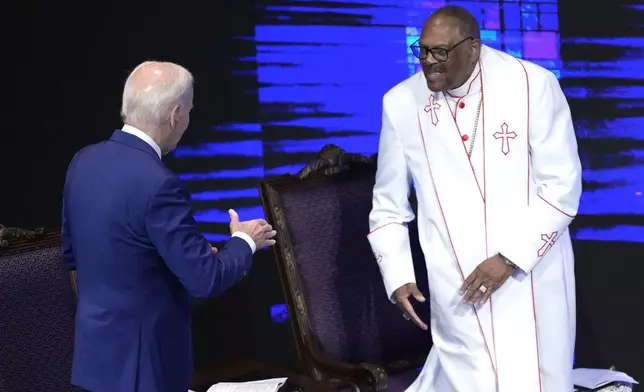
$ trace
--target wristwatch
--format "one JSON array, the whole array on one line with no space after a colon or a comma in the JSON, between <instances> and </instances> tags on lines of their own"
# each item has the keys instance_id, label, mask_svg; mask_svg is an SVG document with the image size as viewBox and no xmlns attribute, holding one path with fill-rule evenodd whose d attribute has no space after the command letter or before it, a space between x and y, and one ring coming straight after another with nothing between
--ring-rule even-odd
<instances>
[{"instance_id":1,"label":"wristwatch","mask_svg":"<svg viewBox=\"0 0 644 392\"><path fill-rule=\"evenodd\" d=\"M515 269L518 268L517 265L512 262L507 258L504 256L500 254L499 255L506 265L508 265Z\"/></svg>"}]
</instances>

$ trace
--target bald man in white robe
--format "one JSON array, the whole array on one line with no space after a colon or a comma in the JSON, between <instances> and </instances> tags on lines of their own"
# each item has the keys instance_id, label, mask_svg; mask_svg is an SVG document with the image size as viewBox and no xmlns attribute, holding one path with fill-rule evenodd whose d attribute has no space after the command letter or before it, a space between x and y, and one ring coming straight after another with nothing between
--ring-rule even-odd
<instances>
[{"instance_id":1,"label":"bald man in white robe","mask_svg":"<svg viewBox=\"0 0 644 392\"><path fill-rule=\"evenodd\" d=\"M402 316L431 332L434 343L422 372L407 392L566 392L572 390L571 376L575 335L574 259L568 227L577 212L581 191L581 169L570 111L556 77L547 69L482 45L476 20L461 7L450 6L437 10L426 22L418 43L411 45L424 70L397 85L384 96L378 165L368 237L382 273L387 294L401 309ZM407 201L411 182L417 191L420 242L426 259L432 314L427 326L415 313L410 299L426 300L417 289L406 224L415 218Z\"/></svg>"}]
</instances>

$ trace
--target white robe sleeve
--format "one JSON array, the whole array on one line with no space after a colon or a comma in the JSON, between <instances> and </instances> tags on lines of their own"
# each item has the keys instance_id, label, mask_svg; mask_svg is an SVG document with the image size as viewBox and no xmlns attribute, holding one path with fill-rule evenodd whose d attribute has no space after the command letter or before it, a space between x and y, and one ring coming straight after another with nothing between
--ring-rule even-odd
<instances>
[{"instance_id":1,"label":"white robe sleeve","mask_svg":"<svg viewBox=\"0 0 644 392\"><path fill-rule=\"evenodd\" d=\"M526 273L530 273L535 266L567 228L577 213L582 188L581 181L581 166L578 153L577 144L569 107L558 81L554 75L548 72L547 76L530 87L534 89L534 94L530 94L530 174L537 196L530 198L528 206L514 214L507 227L507 241L498 252L510 260Z\"/></svg>"},{"instance_id":2,"label":"white robe sleeve","mask_svg":"<svg viewBox=\"0 0 644 392\"><path fill-rule=\"evenodd\" d=\"M373 194L373 206L369 217L370 231L368 238L382 274L387 295L391 299L395 290L407 283L415 283L415 277L410 245L407 223L415 218L409 203L411 177L400 140L388 114L387 97L383 100L383 115L378 157L378 166Z\"/></svg>"}]
</instances>

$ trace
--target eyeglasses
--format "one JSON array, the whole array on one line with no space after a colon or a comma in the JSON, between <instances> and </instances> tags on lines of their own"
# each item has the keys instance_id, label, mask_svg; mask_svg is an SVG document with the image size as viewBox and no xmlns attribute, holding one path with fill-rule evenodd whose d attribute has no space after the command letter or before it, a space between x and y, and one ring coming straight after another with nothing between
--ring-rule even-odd
<instances>
[{"instance_id":1,"label":"eyeglasses","mask_svg":"<svg viewBox=\"0 0 644 392\"><path fill-rule=\"evenodd\" d=\"M409 46L414 56L421 60L427 59L430 53L436 61L443 62L448 61L449 53L452 51L458 46L465 42L474 38L470 36L455 44L449 49L442 48L438 47L431 48L419 44L419 39L413 44Z\"/></svg>"}]
</instances>

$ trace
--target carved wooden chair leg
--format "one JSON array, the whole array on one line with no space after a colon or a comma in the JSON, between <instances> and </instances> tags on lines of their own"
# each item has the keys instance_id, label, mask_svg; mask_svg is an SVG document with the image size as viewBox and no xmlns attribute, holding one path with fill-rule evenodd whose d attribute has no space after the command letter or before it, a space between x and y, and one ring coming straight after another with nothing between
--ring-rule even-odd
<instances>
[{"instance_id":1,"label":"carved wooden chair leg","mask_svg":"<svg viewBox=\"0 0 644 392\"><path fill-rule=\"evenodd\" d=\"M352 392L361 392L361 391L358 385L352 382L351 382L344 380L334 379L330 379L329 382L336 390L340 390L344 391L348 389Z\"/></svg>"}]
</instances>

